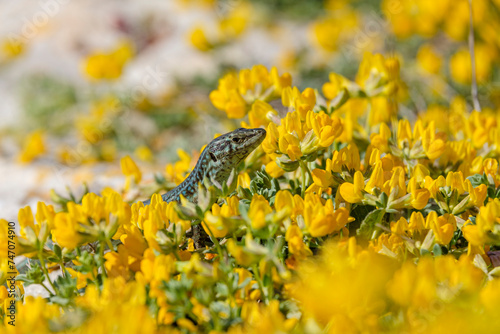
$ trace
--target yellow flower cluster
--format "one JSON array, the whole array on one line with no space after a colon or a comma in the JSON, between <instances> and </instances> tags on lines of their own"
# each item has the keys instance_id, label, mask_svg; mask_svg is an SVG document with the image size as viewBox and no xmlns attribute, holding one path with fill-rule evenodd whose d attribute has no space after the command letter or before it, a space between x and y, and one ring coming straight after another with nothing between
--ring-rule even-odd
<instances>
[{"instance_id":1,"label":"yellow flower cluster","mask_svg":"<svg viewBox=\"0 0 500 334\"><path fill-rule=\"evenodd\" d=\"M133 56L134 52L133 47L130 42L123 42L110 52L97 52L88 56L83 63L84 72L90 79L97 80L113 80L121 77L124 67Z\"/></svg>"},{"instance_id":2,"label":"yellow flower cluster","mask_svg":"<svg viewBox=\"0 0 500 334\"><path fill-rule=\"evenodd\" d=\"M279 126L274 123L270 123L267 128L268 133L263 144L263 149L273 160L278 157L285 155L287 159L283 161L282 168L288 171L292 171L297 168L299 161L304 155L305 160L316 151L327 148L333 144L334 140L338 138L342 132L342 121L336 116L330 116L323 112L317 113L311 110L304 113L303 117L297 109L295 112L288 113Z\"/></svg>"},{"instance_id":3,"label":"yellow flower cluster","mask_svg":"<svg viewBox=\"0 0 500 334\"><path fill-rule=\"evenodd\" d=\"M18 157L19 161L25 163L30 162L44 154L46 152L46 148L44 142L44 136L42 131L35 131L30 134L26 138L24 143L23 148Z\"/></svg>"},{"instance_id":4,"label":"yellow flower cluster","mask_svg":"<svg viewBox=\"0 0 500 334\"><path fill-rule=\"evenodd\" d=\"M215 22L210 26L203 25L199 24L192 29L189 35L189 40L194 47L200 51L207 52L214 49L235 41L246 31L248 22L252 9L250 5L244 2L233 3L235 4L223 5L228 7L227 13L220 11L219 15L215 15ZM215 10L217 4L212 4L214 8Z\"/></svg>"},{"instance_id":5,"label":"yellow flower cluster","mask_svg":"<svg viewBox=\"0 0 500 334\"><path fill-rule=\"evenodd\" d=\"M248 118L248 126L266 126L268 136L235 176L219 188L199 184L197 202L163 202L159 194L152 194L150 204L127 202L127 198L146 198L154 191L143 186L142 171L129 155L120 160L125 184L119 191L107 188L99 195L89 192L80 199L53 194L55 204L38 203L35 215L29 206L19 210L16 254L31 258L34 264L24 270L17 288L19 321L16 331L30 332L39 321L37 332L77 328L83 332L100 328L134 333L245 332L435 332L450 329L473 331L498 331L499 281L494 255L500 244L500 187L499 164L500 122L492 109L468 114L461 99L454 100L449 107L431 107L419 113L414 121L399 117L397 105L400 88L405 86L399 76L399 63L396 59L367 54L354 81L333 72L323 87L323 96L313 86L301 90L291 86L291 77L260 65L223 77L217 90L209 94L213 104L234 119ZM164 176L156 178L160 189L169 189L183 181L197 157L179 150L179 161L166 166ZM50 294L48 299L23 296L24 284L39 284ZM6 222L1 219L0 241L9 239ZM6 260L0 262L1 284L6 280ZM280 101L285 111L282 115L270 105ZM55 280L47 274L58 267L62 275ZM1 287L0 302L8 302L7 289ZM5 323L8 312L3 308L0 316Z\"/></svg>"},{"instance_id":6,"label":"yellow flower cluster","mask_svg":"<svg viewBox=\"0 0 500 334\"><path fill-rule=\"evenodd\" d=\"M359 14L349 6L347 1L326 1L326 6L328 10L325 15L317 20L312 26L312 32L315 42L324 50L330 52L337 51L342 42L345 42L352 32L352 29L356 27L359 23Z\"/></svg>"},{"instance_id":7,"label":"yellow flower cluster","mask_svg":"<svg viewBox=\"0 0 500 334\"><path fill-rule=\"evenodd\" d=\"M59 160L68 165L78 165L84 163L93 162L99 160L110 161L114 160L117 154L116 144L112 137L116 129L119 125L115 125L117 119L123 111L123 107L117 97L109 96L93 102L87 114L82 114L77 116L74 122L75 127L78 132L79 141L77 145L72 147L64 146L59 149Z\"/></svg>"},{"instance_id":8,"label":"yellow flower cluster","mask_svg":"<svg viewBox=\"0 0 500 334\"><path fill-rule=\"evenodd\" d=\"M437 4L429 0L424 0L412 3L408 2L397 3L391 0L383 0L382 9L386 13L393 32L398 38L408 38L416 34L428 38L442 38L442 31L453 41L466 41L468 37L470 21L470 10L468 1L457 1L447 0L441 1ZM499 46L499 41L494 31L500 30L499 20L498 3L482 0L472 2L472 16L474 32L477 39L475 50L476 76L480 83L485 83L493 72L493 66L499 64L496 56ZM457 82L463 84L470 84L472 76L471 63L471 56L465 44L454 52L449 59L449 66L451 77ZM441 72L442 58L446 56L427 43L421 45L418 52L417 61L422 68L429 73L437 74Z\"/></svg>"},{"instance_id":9,"label":"yellow flower cluster","mask_svg":"<svg viewBox=\"0 0 500 334\"><path fill-rule=\"evenodd\" d=\"M498 278L490 281L485 280L487 275L464 256L457 259L449 255L436 257L426 256L415 262L410 260L400 263L388 257L361 248L351 237L347 242L327 246L323 254L317 261L306 263L299 268L299 280L291 285L289 293L300 301L309 326L319 329L328 328L329 333L364 332L411 332L422 331L434 333L451 329L468 332L497 330L500 324L492 312L498 303L497 294L492 292L498 285ZM337 290L331 286L344 287ZM398 316L398 320L391 318Z\"/></svg>"},{"instance_id":10,"label":"yellow flower cluster","mask_svg":"<svg viewBox=\"0 0 500 334\"><path fill-rule=\"evenodd\" d=\"M26 46L24 42L19 39L12 38L0 41L0 64L16 58L23 54L25 51Z\"/></svg>"},{"instance_id":11,"label":"yellow flower cluster","mask_svg":"<svg viewBox=\"0 0 500 334\"><path fill-rule=\"evenodd\" d=\"M280 76L278 72L277 68L273 67L270 71L263 65L256 65L249 69L241 70L238 74L234 73L229 73L219 80L218 89L210 93L210 99L216 108L225 111L229 118L242 118L249 112L250 126L260 126L269 123L267 113L277 114L271 106L266 103L262 103L280 96L283 89L287 87L291 86L291 76L287 73Z\"/></svg>"}]
</instances>

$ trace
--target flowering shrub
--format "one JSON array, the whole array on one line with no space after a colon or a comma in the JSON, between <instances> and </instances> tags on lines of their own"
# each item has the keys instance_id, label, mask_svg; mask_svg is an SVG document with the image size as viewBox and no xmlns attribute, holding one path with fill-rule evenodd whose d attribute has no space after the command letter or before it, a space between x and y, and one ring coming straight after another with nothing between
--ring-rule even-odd
<instances>
[{"instance_id":1,"label":"flowering shrub","mask_svg":"<svg viewBox=\"0 0 500 334\"><path fill-rule=\"evenodd\" d=\"M468 92L473 73L467 41L470 21L468 1L380 1L385 21L380 31L358 30L370 16L351 2L332 0L319 5L309 1L308 44L287 52L277 66L258 65L224 73L201 92L191 83L182 83L155 99L140 90L127 100L113 90L131 63L143 51L132 33L109 49L85 53L80 68L91 87L111 89L90 99L68 88L67 98L54 98L47 110L61 110L82 100L86 102L66 124L75 131L75 147L57 146L57 160L68 166L120 159L123 185L77 196L51 192L51 200L19 209L16 234L8 221L0 218L0 332L15 333L89 332L104 333L389 333L498 332L500 300L500 132L498 88L491 84L498 76L499 28L498 1L475 0L473 14L476 72L483 110L471 110ZM166 127L191 123L191 109L203 112L230 127L265 128L268 135L222 186L199 185L197 202L164 203L159 195L181 183L191 172L202 150L190 153L178 148L178 158L150 183L137 159L122 154L130 142L138 159L151 162L159 151L172 142ZM192 27L185 37L194 49L206 55L217 53L260 26L278 35L278 26L255 1L228 1L221 10L213 0L181 0L182 5L209 8L216 19ZM56 129L53 121L45 129L33 128L20 142L19 162L28 163L50 153ZM29 41L8 40L0 42L0 67L12 63L30 48ZM405 53L376 53L387 35L406 46ZM341 55L358 69L332 71ZM25 293L31 284L43 288L46 298ZM294 15L290 1L279 1L287 15ZM17 268L10 267L14 256L7 253L14 242ZM202 241L193 239L196 224L202 231ZM142 42L155 40L144 28ZM369 43L361 43L364 33L374 34ZM168 108L183 110L178 121ZM16 327L9 325L15 303ZM8 279L15 271L17 282ZM189 137L188 130L183 128L182 136ZM345 51L343 45L356 46Z\"/></svg>"},{"instance_id":2,"label":"flowering shrub","mask_svg":"<svg viewBox=\"0 0 500 334\"><path fill-rule=\"evenodd\" d=\"M225 76L211 96L212 102L234 119L249 116L245 127L267 126L267 138L240 169L238 177L232 177L221 189L199 187L199 202L165 203L154 193L150 205L125 200L129 193L142 191L142 172L128 155L120 161L126 180L122 193L107 187L101 194L87 193L80 200L53 194L54 205L39 202L35 212L28 206L19 210L20 233L16 236L17 254L33 259L17 278L17 331L28 332L68 331L74 327L83 332L98 329L136 333L177 332L318 332L365 332L434 331L466 328L471 331L498 329L500 325L495 314L498 305L498 270L492 268L487 252L496 249L500 239L500 204L498 198L497 120L488 113L453 111L463 127L452 127L436 122L434 109L422 112L413 126L405 119L396 120L398 108L392 102L401 83L397 73L398 60L377 55L367 55L361 66L355 83L333 72L321 90L309 87L302 91L291 85L291 76L260 66ZM167 166L165 178L175 185L182 181L194 160L181 150L179 162ZM200 223L210 240L195 250L190 227ZM24 286L40 283L48 292L49 298L24 296ZM287 111L283 116L268 103L271 98L280 98ZM7 222L2 220L2 240L8 240ZM7 289L2 285L0 295L5 306L7 299ZM62 274L54 280L47 273L58 268ZM5 283L6 270L2 268L1 283ZM6 307L0 315L8 323Z\"/></svg>"}]
</instances>

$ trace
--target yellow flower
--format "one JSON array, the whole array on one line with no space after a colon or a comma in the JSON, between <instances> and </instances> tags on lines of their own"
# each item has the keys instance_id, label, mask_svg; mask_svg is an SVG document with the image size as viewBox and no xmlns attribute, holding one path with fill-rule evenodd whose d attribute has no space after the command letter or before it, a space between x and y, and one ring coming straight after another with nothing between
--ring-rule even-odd
<instances>
[{"instance_id":1,"label":"yellow flower","mask_svg":"<svg viewBox=\"0 0 500 334\"><path fill-rule=\"evenodd\" d=\"M413 235L414 235L421 232L425 229L425 220L421 212L417 211L415 211L411 214L408 226L408 230L412 236Z\"/></svg>"},{"instance_id":2,"label":"yellow flower","mask_svg":"<svg viewBox=\"0 0 500 334\"><path fill-rule=\"evenodd\" d=\"M328 199L324 205L320 201L318 195L313 195L307 194L306 196L303 215L305 224L310 235L314 237L320 237L331 234L340 230L348 223L355 219L349 216L349 211L345 208L341 208L334 210L332 199ZM314 200L310 198L314 196L318 197Z\"/></svg>"},{"instance_id":3,"label":"yellow flower","mask_svg":"<svg viewBox=\"0 0 500 334\"><path fill-rule=\"evenodd\" d=\"M30 333L38 332L39 333L46 333L50 332L50 324L52 320L59 318L62 314L62 310L57 305L49 303L46 299L41 297L26 296L23 302L20 301L16 302L16 317L15 319L16 331L24 331ZM4 317L6 322L11 319Z\"/></svg>"},{"instance_id":4,"label":"yellow flower","mask_svg":"<svg viewBox=\"0 0 500 334\"><path fill-rule=\"evenodd\" d=\"M331 172L331 168L329 171L328 169L324 170L319 168L317 168L312 171L313 180L314 184L322 188L326 188L330 187L335 184L332 173ZM330 166L331 164L331 160L329 159L327 160L330 162Z\"/></svg>"},{"instance_id":5,"label":"yellow flower","mask_svg":"<svg viewBox=\"0 0 500 334\"><path fill-rule=\"evenodd\" d=\"M464 48L455 53L450 60L450 70L452 78L459 83L464 84L470 84L471 80L471 57L468 50ZM492 60L491 56L492 50L488 47L484 45L476 45L475 49L476 65L476 74L477 80L479 83L486 81L491 73Z\"/></svg>"},{"instance_id":6,"label":"yellow flower","mask_svg":"<svg viewBox=\"0 0 500 334\"><path fill-rule=\"evenodd\" d=\"M134 153L140 160L148 162L152 162L154 159L153 153L151 151L147 146L138 146L134 152Z\"/></svg>"},{"instance_id":7,"label":"yellow flower","mask_svg":"<svg viewBox=\"0 0 500 334\"><path fill-rule=\"evenodd\" d=\"M289 133L285 133L283 137L280 137L279 142L279 150L283 153L287 155L292 161L295 161L299 159L303 155L300 148L300 142L298 138L293 135Z\"/></svg>"},{"instance_id":8,"label":"yellow flower","mask_svg":"<svg viewBox=\"0 0 500 334\"><path fill-rule=\"evenodd\" d=\"M110 52L97 52L88 56L84 63L84 69L85 73L89 78L99 80L103 79L108 80L118 79L122 74L123 68L133 56L134 50L130 42L121 42L115 49Z\"/></svg>"},{"instance_id":9,"label":"yellow flower","mask_svg":"<svg viewBox=\"0 0 500 334\"><path fill-rule=\"evenodd\" d=\"M260 100L256 100L252 105L251 109L248 114L249 122L249 127L255 128L263 126L267 126L272 119L278 117L277 111L270 105L266 102Z\"/></svg>"},{"instance_id":10,"label":"yellow flower","mask_svg":"<svg viewBox=\"0 0 500 334\"><path fill-rule=\"evenodd\" d=\"M329 82L323 84L322 89L323 94L327 99L331 100L335 98L339 93L343 87L342 83L344 78L341 76L333 72L329 74Z\"/></svg>"},{"instance_id":11,"label":"yellow flower","mask_svg":"<svg viewBox=\"0 0 500 334\"><path fill-rule=\"evenodd\" d=\"M428 189L422 188L424 189L419 189L416 177L412 177L408 183L408 191L411 195L411 204L414 208L418 210L422 210L427 204L431 194L430 193Z\"/></svg>"},{"instance_id":12,"label":"yellow flower","mask_svg":"<svg viewBox=\"0 0 500 334\"><path fill-rule=\"evenodd\" d=\"M54 221L54 229L52 230L52 234L55 240L60 246L65 247L71 250L84 243L85 239L79 230L79 224L69 213L61 212L56 214Z\"/></svg>"},{"instance_id":13,"label":"yellow flower","mask_svg":"<svg viewBox=\"0 0 500 334\"><path fill-rule=\"evenodd\" d=\"M308 87L301 93L297 87L292 87L284 87L282 94L282 105L289 107L293 107L295 111L297 111L300 116L300 120L305 120L307 112L313 109L316 104L316 97L314 89Z\"/></svg>"},{"instance_id":14,"label":"yellow flower","mask_svg":"<svg viewBox=\"0 0 500 334\"><path fill-rule=\"evenodd\" d=\"M268 174L273 178L278 178L284 175L285 171L275 162L277 161L271 161L266 165L265 169Z\"/></svg>"},{"instance_id":15,"label":"yellow flower","mask_svg":"<svg viewBox=\"0 0 500 334\"><path fill-rule=\"evenodd\" d=\"M482 207L487 196L487 192L488 188L486 185L482 184L475 188L474 189L471 183L467 178L465 181L466 189L469 194L469 203L471 206L475 206Z\"/></svg>"},{"instance_id":16,"label":"yellow flower","mask_svg":"<svg viewBox=\"0 0 500 334\"><path fill-rule=\"evenodd\" d=\"M142 284L150 283L155 290L154 295L162 293L158 288L161 285L162 281L167 281L175 271L175 257L172 255L165 255L163 254L155 255L152 249L148 248L144 253L144 257L140 265L140 272L136 272L136 280Z\"/></svg>"},{"instance_id":17,"label":"yellow flower","mask_svg":"<svg viewBox=\"0 0 500 334\"><path fill-rule=\"evenodd\" d=\"M446 186L450 187L453 190L457 190L458 194L462 194L463 193L465 189L464 184L464 180L462 172L458 171L460 172L450 172L447 174L446 181Z\"/></svg>"},{"instance_id":18,"label":"yellow flower","mask_svg":"<svg viewBox=\"0 0 500 334\"><path fill-rule=\"evenodd\" d=\"M144 252L148 247L147 243L142 234L140 229L136 226L132 224L127 224L123 226L125 233L120 236L120 240L128 252L128 254L138 260L141 260ZM134 267L134 264L132 262L131 267Z\"/></svg>"},{"instance_id":19,"label":"yellow flower","mask_svg":"<svg viewBox=\"0 0 500 334\"><path fill-rule=\"evenodd\" d=\"M393 301L402 306L410 306L412 303L412 299L415 292L414 290L415 286L414 284L417 279L417 267L412 263L408 261L408 262L403 263L402 267L395 273L392 279L387 286L387 291L388 295Z\"/></svg>"},{"instance_id":20,"label":"yellow flower","mask_svg":"<svg viewBox=\"0 0 500 334\"><path fill-rule=\"evenodd\" d=\"M67 267L66 269L72 277L77 279L77 289L82 289L86 287L87 285L87 280L92 280L93 278L92 273L83 273ZM97 270L95 270L94 275L97 275Z\"/></svg>"},{"instance_id":21,"label":"yellow flower","mask_svg":"<svg viewBox=\"0 0 500 334\"><path fill-rule=\"evenodd\" d=\"M241 310L241 318L243 319L243 323L240 328L235 326L230 328L230 332L239 333L287 333L292 332L297 322L297 318L286 319L282 312L280 310L280 302L277 300L271 300L268 305L263 305L262 303L254 301L247 301L243 303Z\"/></svg>"},{"instance_id":22,"label":"yellow flower","mask_svg":"<svg viewBox=\"0 0 500 334\"><path fill-rule=\"evenodd\" d=\"M42 155L46 152L43 135L41 131L36 131L28 135L24 143L23 148L21 152L18 157L19 161L26 163L30 162Z\"/></svg>"},{"instance_id":23,"label":"yellow flower","mask_svg":"<svg viewBox=\"0 0 500 334\"><path fill-rule=\"evenodd\" d=\"M440 157L444 152L446 148L445 141L441 138L436 135L435 130L435 122L430 122L425 130L422 135L422 145L427 156L430 160L434 160ZM417 137L417 135L414 136Z\"/></svg>"},{"instance_id":24,"label":"yellow flower","mask_svg":"<svg viewBox=\"0 0 500 334\"><path fill-rule=\"evenodd\" d=\"M250 13L249 12L252 8L249 6L240 5L230 11L229 15L224 17L219 20L219 29L222 35L224 40L232 39L240 35L245 30L247 23L247 19Z\"/></svg>"},{"instance_id":25,"label":"yellow flower","mask_svg":"<svg viewBox=\"0 0 500 334\"><path fill-rule=\"evenodd\" d=\"M382 123L388 123L391 119L395 117L397 113L397 104L391 99L384 96L376 96L371 99L371 110L369 116L369 123L372 127Z\"/></svg>"},{"instance_id":26,"label":"yellow flower","mask_svg":"<svg viewBox=\"0 0 500 334\"><path fill-rule=\"evenodd\" d=\"M359 151L356 145L350 144L339 151L334 151L332 158L332 172L341 172L344 165L349 169L359 170L361 162L360 158Z\"/></svg>"},{"instance_id":27,"label":"yellow flower","mask_svg":"<svg viewBox=\"0 0 500 334\"><path fill-rule=\"evenodd\" d=\"M285 237L287 242L288 242L288 246L290 253L299 257L304 257L312 255L312 252L307 245L303 242L303 233L297 225L292 225L287 229Z\"/></svg>"},{"instance_id":28,"label":"yellow flower","mask_svg":"<svg viewBox=\"0 0 500 334\"><path fill-rule=\"evenodd\" d=\"M463 225L462 229L464 236L469 242L475 246L481 246L485 244L492 243L500 238L500 200L495 199L487 203L486 206L481 207L480 212L476 218L475 225L468 221Z\"/></svg>"},{"instance_id":29,"label":"yellow flower","mask_svg":"<svg viewBox=\"0 0 500 334\"><path fill-rule=\"evenodd\" d=\"M262 65L256 65L249 69L243 69L238 74L234 73L229 73L219 80L219 84L217 90L212 91L209 96L210 100L217 109L225 111L229 118L243 118L249 110L249 106L258 100L266 102L279 97L283 88L291 86L291 76L287 73L280 76L274 67L269 71ZM262 113L262 105L259 105L253 113L251 122L263 122Z\"/></svg>"},{"instance_id":30,"label":"yellow flower","mask_svg":"<svg viewBox=\"0 0 500 334\"><path fill-rule=\"evenodd\" d=\"M54 226L54 219L55 213L52 205L47 206L44 202L37 202L37 212L34 219L32 211L29 206L20 209L18 213L18 220L20 227L20 235L17 240L20 247L17 250L18 255L37 250L39 247L44 245L50 234L51 230Z\"/></svg>"},{"instance_id":31,"label":"yellow flower","mask_svg":"<svg viewBox=\"0 0 500 334\"><path fill-rule=\"evenodd\" d=\"M430 228L433 230L436 242L442 245L446 245L450 243L456 229L456 220L454 215L450 214L445 214L433 219L429 222Z\"/></svg>"},{"instance_id":32,"label":"yellow flower","mask_svg":"<svg viewBox=\"0 0 500 334\"><path fill-rule=\"evenodd\" d=\"M395 58L389 58L385 59L381 54L373 54L366 52L361 63L356 77L356 81L363 89L368 96L373 96L382 95L386 96L394 93L396 88L394 80L399 77L399 64ZM391 65L396 61L396 66ZM394 69L398 69L395 72Z\"/></svg>"},{"instance_id":33,"label":"yellow flower","mask_svg":"<svg viewBox=\"0 0 500 334\"><path fill-rule=\"evenodd\" d=\"M417 56L417 62L419 66L427 72L433 74L437 74L441 68L442 62L441 58L433 49L430 45L424 43L419 49Z\"/></svg>"},{"instance_id":34,"label":"yellow flower","mask_svg":"<svg viewBox=\"0 0 500 334\"><path fill-rule=\"evenodd\" d=\"M246 173L242 173L238 174L237 186L240 186L244 188L250 188L251 179L250 178L249 174L245 172Z\"/></svg>"},{"instance_id":35,"label":"yellow flower","mask_svg":"<svg viewBox=\"0 0 500 334\"><path fill-rule=\"evenodd\" d=\"M393 168L391 178L384 183L383 190L385 193L389 195L389 200L391 201L395 199L399 199L407 194L407 191L405 181L405 173L402 167L398 166Z\"/></svg>"},{"instance_id":36,"label":"yellow flower","mask_svg":"<svg viewBox=\"0 0 500 334\"><path fill-rule=\"evenodd\" d=\"M380 160L375 163L375 164L371 175L364 189L369 193L373 195L373 191L375 188L382 189L385 181L384 178L384 174L382 166L382 161Z\"/></svg>"},{"instance_id":37,"label":"yellow flower","mask_svg":"<svg viewBox=\"0 0 500 334\"><path fill-rule=\"evenodd\" d=\"M363 174L359 171L355 171L353 182L354 183L346 182L341 185L339 189L341 195L343 199L350 203L357 203L362 201L364 197L363 195L363 191L365 187Z\"/></svg>"},{"instance_id":38,"label":"yellow flower","mask_svg":"<svg viewBox=\"0 0 500 334\"><path fill-rule=\"evenodd\" d=\"M253 264L257 263L259 261L260 257L247 250L246 247L237 245L234 239L229 239L227 243L227 248L230 254L234 257L238 264L244 267L249 267ZM247 237L248 239L248 234Z\"/></svg>"},{"instance_id":39,"label":"yellow flower","mask_svg":"<svg viewBox=\"0 0 500 334\"><path fill-rule=\"evenodd\" d=\"M140 182L142 178L142 174L137 166L130 156L126 155L128 156L123 157L120 162L122 171L125 176L127 176L127 178L125 188L126 190L130 189L131 182L133 179L134 184L136 184Z\"/></svg>"},{"instance_id":40,"label":"yellow flower","mask_svg":"<svg viewBox=\"0 0 500 334\"><path fill-rule=\"evenodd\" d=\"M128 280L130 275L129 268L129 255L127 250L124 245L118 245L117 252L111 251L104 255L105 260L105 265L106 271L109 277L116 277L120 276Z\"/></svg>"},{"instance_id":41,"label":"yellow flower","mask_svg":"<svg viewBox=\"0 0 500 334\"><path fill-rule=\"evenodd\" d=\"M287 114L285 118L281 120L281 125L277 126L273 123L269 123L267 129L268 133L262 145L263 149L272 159L279 158L277 164L286 171L295 171L299 166L298 160L305 155L309 155L319 150L322 150L330 146L341 134L343 130L343 126L341 120L336 116L329 116L322 111L318 113L311 110L306 111L304 117L301 116L299 111L296 110ZM284 89L284 96L287 89ZM286 157L279 157L284 154ZM289 93L293 91L288 89Z\"/></svg>"},{"instance_id":42,"label":"yellow flower","mask_svg":"<svg viewBox=\"0 0 500 334\"><path fill-rule=\"evenodd\" d=\"M273 157L278 154L279 154L279 148L278 146L280 134L278 130L278 127L273 123L269 123L267 127L267 133L262 145L263 151L270 156Z\"/></svg>"},{"instance_id":43,"label":"yellow flower","mask_svg":"<svg viewBox=\"0 0 500 334\"><path fill-rule=\"evenodd\" d=\"M342 134L343 128L341 120L335 116L329 116L322 112L316 113L312 112L308 112L306 116L306 121L307 129L312 129L318 140L308 146L318 146L324 148L328 147ZM305 147L301 150L305 153L303 154L308 154L315 149L311 148ZM305 138L303 142L307 142Z\"/></svg>"},{"instance_id":44,"label":"yellow flower","mask_svg":"<svg viewBox=\"0 0 500 334\"><path fill-rule=\"evenodd\" d=\"M495 313L500 305L500 279L494 279L488 281L485 286L480 293L480 298L481 302L489 312Z\"/></svg>"},{"instance_id":45,"label":"yellow flower","mask_svg":"<svg viewBox=\"0 0 500 334\"><path fill-rule=\"evenodd\" d=\"M276 194L275 199L275 201L274 205L277 212L285 211L288 215L292 212L294 205L293 196L291 192L287 190L279 190Z\"/></svg>"},{"instance_id":46,"label":"yellow flower","mask_svg":"<svg viewBox=\"0 0 500 334\"><path fill-rule=\"evenodd\" d=\"M423 165L421 164L417 164L413 169L412 175L416 182L420 184L424 182L425 177L430 175L430 173L428 169Z\"/></svg>"},{"instance_id":47,"label":"yellow flower","mask_svg":"<svg viewBox=\"0 0 500 334\"><path fill-rule=\"evenodd\" d=\"M339 23L333 18L327 18L315 23L313 27L313 32L318 43L321 47L328 51L334 51L338 49L337 39L340 34L341 30Z\"/></svg>"},{"instance_id":48,"label":"yellow flower","mask_svg":"<svg viewBox=\"0 0 500 334\"><path fill-rule=\"evenodd\" d=\"M271 214L273 210L272 209L268 202L263 196L258 194L254 194L252 199L248 213L248 217L250 218L252 228L257 229L263 228L267 225L266 221L267 219L267 215Z\"/></svg>"},{"instance_id":49,"label":"yellow flower","mask_svg":"<svg viewBox=\"0 0 500 334\"><path fill-rule=\"evenodd\" d=\"M335 244L329 244L325 248L317 261L310 261L300 266L298 270L298 280L293 283L292 296L299 301L304 312L303 317L313 320L320 331L329 331L333 333L364 332L374 333L380 330L378 320L380 316L386 313L387 305L384 300L386 285L395 270L394 261L388 257L369 251L364 251L348 253L345 248ZM342 286L344 289L333 289L334 286Z\"/></svg>"},{"instance_id":50,"label":"yellow flower","mask_svg":"<svg viewBox=\"0 0 500 334\"><path fill-rule=\"evenodd\" d=\"M208 40L204 30L203 27L199 26L193 29L190 34L190 40L191 44L197 48L199 50L203 52L207 51L213 48L213 45Z\"/></svg>"},{"instance_id":51,"label":"yellow flower","mask_svg":"<svg viewBox=\"0 0 500 334\"><path fill-rule=\"evenodd\" d=\"M328 16L320 19L313 24L312 29L312 33L318 45L323 49L329 52L332 52L337 50L339 46L339 40L341 37L344 30L348 30L357 26L358 22L357 13L345 6L344 10L331 11L339 14L336 16Z\"/></svg>"},{"instance_id":52,"label":"yellow flower","mask_svg":"<svg viewBox=\"0 0 500 334\"><path fill-rule=\"evenodd\" d=\"M483 163L484 173L488 175L495 176L497 175L498 167L498 162L496 159L488 158L483 161Z\"/></svg>"},{"instance_id":53,"label":"yellow flower","mask_svg":"<svg viewBox=\"0 0 500 334\"><path fill-rule=\"evenodd\" d=\"M21 236L23 237L27 237L26 233L32 233L37 234L40 230L40 225L35 225L31 207L27 206L25 207L20 209L18 213L18 219L21 229Z\"/></svg>"},{"instance_id":54,"label":"yellow flower","mask_svg":"<svg viewBox=\"0 0 500 334\"><path fill-rule=\"evenodd\" d=\"M225 203L220 207L216 202L212 206L212 212L206 212L205 219L202 223L202 225L205 230L209 235L213 234L217 238L221 238L226 236L229 231L233 228L235 223L233 217L238 216L239 212L238 208L239 200L237 196L233 196L227 199L227 203Z\"/></svg>"},{"instance_id":55,"label":"yellow flower","mask_svg":"<svg viewBox=\"0 0 500 334\"><path fill-rule=\"evenodd\" d=\"M390 139L391 135L391 131L388 126L384 123L380 123L379 133L372 133L370 136L371 145L375 148L379 149L381 153L382 152L387 152L389 151L388 140Z\"/></svg>"},{"instance_id":56,"label":"yellow flower","mask_svg":"<svg viewBox=\"0 0 500 334\"><path fill-rule=\"evenodd\" d=\"M429 190L430 193L432 198L436 199L436 195L440 188L446 186L446 179L441 175L435 180L433 180L431 176L426 176L424 179L424 187Z\"/></svg>"},{"instance_id":57,"label":"yellow flower","mask_svg":"<svg viewBox=\"0 0 500 334\"><path fill-rule=\"evenodd\" d=\"M165 172L167 180L176 184L180 184L185 178L192 167L191 165L192 161L191 156L182 149L177 149L177 153L180 159L180 160L171 165L171 163L167 164L165 168Z\"/></svg>"},{"instance_id":58,"label":"yellow flower","mask_svg":"<svg viewBox=\"0 0 500 334\"><path fill-rule=\"evenodd\" d=\"M25 49L25 43L23 42L19 39L10 38L10 39L2 41L0 48L1 54L2 52L7 60L16 58L17 57L24 53Z\"/></svg>"}]
</instances>

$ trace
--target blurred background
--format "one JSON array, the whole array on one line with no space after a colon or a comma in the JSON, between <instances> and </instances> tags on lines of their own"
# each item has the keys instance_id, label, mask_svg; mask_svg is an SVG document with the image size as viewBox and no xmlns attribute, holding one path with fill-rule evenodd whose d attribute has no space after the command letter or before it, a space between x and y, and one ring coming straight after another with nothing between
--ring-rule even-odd
<instances>
[{"instance_id":1,"label":"blurred background","mask_svg":"<svg viewBox=\"0 0 500 334\"><path fill-rule=\"evenodd\" d=\"M398 59L400 75L404 83L399 115L415 119L420 112L432 108L445 114L451 108L473 108L470 96L471 64L468 46L469 22L469 4L467 0L300 1L286 0L19 0L0 0L0 154L0 217L16 221L18 208L49 198L51 188L58 192L83 192L85 182L94 193L106 186L122 187L123 179L120 168L120 158L129 154L143 171L145 182L155 183L154 174L165 174L167 163L179 160L190 163L190 157L218 133L228 132L240 126L241 120L228 119L225 112L214 107L208 96L225 73L259 64L292 74L294 86L302 90L308 86L319 90L333 71L353 80L365 53L379 53ZM500 39L500 0L472 0L479 101L486 112L496 112L500 105L499 61Z\"/></svg>"}]
</instances>

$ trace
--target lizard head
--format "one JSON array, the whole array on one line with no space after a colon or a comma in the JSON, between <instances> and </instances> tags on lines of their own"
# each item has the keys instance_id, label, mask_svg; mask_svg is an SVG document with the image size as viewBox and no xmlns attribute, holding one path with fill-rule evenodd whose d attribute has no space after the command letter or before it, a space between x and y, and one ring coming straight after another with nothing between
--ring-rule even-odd
<instances>
[{"instance_id":1,"label":"lizard head","mask_svg":"<svg viewBox=\"0 0 500 334\"><path fill-rule=\"evenodd\" d=\"M214 163L215 162L220 162L225 165L236 165L234 167L247 157L253 150L257 148L264 139L266 135L266 131L260 128L250 129L240 128L231 132L215 138L207 147L207 149Z\"/></svg>"},{"instance_id":2,"label":"lizard head","mask_svg":"<svg viewBox=\"0 0 500 334\"><path fill-rule=\"evenodd\" d=\"M232 169L237 167L251 152L257 148L264 139L266 135L266 131L260 128L250 129L239 128L239 129L215 138L205 149L210 157L210 174L220 182L224 181L226 173L228 177Z\"/></svg>"}]
</instances>

